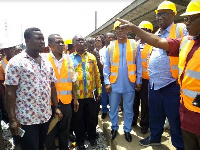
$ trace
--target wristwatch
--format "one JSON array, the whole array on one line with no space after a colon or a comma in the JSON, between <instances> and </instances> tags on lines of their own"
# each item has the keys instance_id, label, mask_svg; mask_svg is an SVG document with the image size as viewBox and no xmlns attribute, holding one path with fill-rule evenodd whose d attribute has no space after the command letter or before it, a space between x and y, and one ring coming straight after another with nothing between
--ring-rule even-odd
<instances>
[{"instance_id":1,"label":"wristwatch","mask_svg":"<svg viewBox=\"0 0 200 150\"><path fill-rule=\"evenodd\" d=\"M60 108L60 105L56 105L58 106L54 106L54 109L56 109Z\"/></svg>"}]
</instances>

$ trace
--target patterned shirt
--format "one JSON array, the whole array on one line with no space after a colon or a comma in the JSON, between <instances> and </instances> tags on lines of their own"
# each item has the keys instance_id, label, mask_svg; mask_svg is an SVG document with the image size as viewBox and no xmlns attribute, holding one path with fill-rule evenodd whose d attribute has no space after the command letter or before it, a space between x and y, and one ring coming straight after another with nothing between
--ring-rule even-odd
<instances>
[{"instance_id":1,"label":"patterned shirt","mask_svg":"<svg viewBox=\"0 0 200 150\"><path fill-rule=\"evenodd\" d=\"M20 123L24 125L28 125L39 124L47 122L50 118L52 113L50 105L51 97L51 82L56 82L56 79L54 71L52 66L48 60L41 58L41 68L37 62L25 52L22 52L11 59L8 64L6 68L5 83L7 85L18 85L16 92L16 101L15 110L16 116Z\"/></svg>"},{"instance_id":2,"label":"patterned shirt","mask_svg":"<svg viewBox=\"0 0 200 150\"><path fill-rule=\"evenodd\" d=\"M101 86L100 75L99 70L97 64L96 57L92 54L88 52L84 52L81 56L75 52L69 55L71 57L74 64L76 74L77 78L75 85L76 94L78 99L93 98L93 90L96 89L100 95L101 91Z\"/></svg>"}]
</instances>

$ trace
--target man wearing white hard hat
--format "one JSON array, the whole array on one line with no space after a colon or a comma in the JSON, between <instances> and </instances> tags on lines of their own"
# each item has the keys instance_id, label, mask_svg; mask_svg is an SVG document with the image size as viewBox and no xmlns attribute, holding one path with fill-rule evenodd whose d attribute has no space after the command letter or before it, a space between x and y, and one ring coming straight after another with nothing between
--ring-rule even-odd
<instances>
[{"instance_id":1,"label":"man wearing white hard hat","mask_svg":"<svg viewBox=\"0 0 200 150\"><path fill-rule=\"evenodd\" d=\"M2 120L4 120L7 124L9 121L8 116L6 111L5 92L4 82L5 78L5 69L8 62L15 54L15 49L18 44L17 44L13 42L5 41L1 43L0 44L0 50L4 57L0 62L0 106L2 107L0 111L1 111L0 113L2 113ZM14 144L17 146L19 146L19 143L16 143L15 138L14 140Z\"/></svg>"},{"instance_id":2,"label":"man wearing white hard hat","mask_svg":"<svg viewBox=\"0 0 200 150\"><path fill-rule=\"evenodd\" d=\"M1 106L5 107L3 109L1 107L0 109L2 109L2 118L5 122L8 122L8 119L5 106L5 88L3 82L4 84L5 76L5 69L8 62L15 54L15 49L16 45L19 45L13 42L5 41L1 43L0 44L0 50L3 56L4 56L1 61L0 64L0 93L1 103L0 101L1 105L0 106Z\"/></svg>"},{"instance_id":3,"label":"man wearing white hard hat","mask_svg":"<svg viewBox=\"0 0 200 150\"><path fill-rule=\"evenodd\" d=\"M127 21L118 19L123 22L123 26L129 30L130 32L134 32L136 34L142 39L149 44L167 51L169 56L173 56L179 58L178 66L179 70L178 81L181 88L180 109L180 113L181 127L183 136L184 144L184 150L199 150L200 148L200 105L200 63L199 59L200 53L200 25L199 27L200 21L200 0L192 0L188 5L185 13L181 14L183 15L185 24L190 36L187 36L183 38L174 39L172 38L161 38L152 34L147 33L142 31L136 26ZM172 92L167 93L170 95L175 94Z\"/></svg>"}]
</instances>

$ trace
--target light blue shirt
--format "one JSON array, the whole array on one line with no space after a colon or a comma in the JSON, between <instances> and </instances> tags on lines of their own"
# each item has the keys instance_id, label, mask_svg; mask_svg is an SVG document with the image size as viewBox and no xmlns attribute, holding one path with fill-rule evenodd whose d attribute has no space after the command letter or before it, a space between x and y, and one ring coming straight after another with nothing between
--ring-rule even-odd
<instances>
[{"instance_id":1,"label":"light blue shirt","mask_svg":"<svg viewBox=\"0 0 200 150\"><path fill-rule=\"evenodd\" d=\"M112 89L113 92L120 93L126 93L130 92L135 91L135 83L130 82L129 78L128 77L128 71L126 57L126 43L122 44L119 43L118 45L119 47L119 55L120 53L119 66L118 77L115 83L110 83L109 77L110 75L110 61L109 50L107 49L106 51L104 64L103 71L105 85L107 84L111 84L111 85ZM137 45L136 63L136 84L142 84L142 67L141 58L140 47L138 43Z\"/></svg>"},{"instance_id":2,"label":"light blue shirt","mask_svg":"<svg viewBox=\"0 0 200 150\"><path fill-rule=\"evenodd\" d=\"M154 47L153 48L152 53L149 60L149 64L148 68L150 80L149 81L149 82L151 89L154 84L154 90L157 90L166 86L175 81L176 79L173 78L171 73L170 66L170 61L165 50ZM164 30L162 34L161 35L159 31L158 34L158 36L162 38L170 37L169 36L170 30L172 26L175 23L172 23L169 27ZM183 26L183 36L188 35L187 31L185 26Z\"/></svg>"}]
</instances>

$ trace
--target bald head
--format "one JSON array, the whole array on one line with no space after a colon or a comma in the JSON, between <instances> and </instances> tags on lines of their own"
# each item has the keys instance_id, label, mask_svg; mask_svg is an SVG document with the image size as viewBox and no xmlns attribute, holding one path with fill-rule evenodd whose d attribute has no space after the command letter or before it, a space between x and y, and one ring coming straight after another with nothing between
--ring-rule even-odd
<instances>
[{"instance_id":1,"label":"bald head","mask_svg":"<svg viewBox=\"0 0 200 150\"><path fill-rule=\"evenodd\" d=\"M78 54L80 54L84 53L85 49L84 45L85 43L85 38L84 40L83 36L79 35L75 35L72 40L74 46L76 51L77 51Z\"/></svg>"},{"instance_id":2,"label":"bald head","mask_svg":"<svg viewBox=\"0 0 200 150\"><path fill-rule=\"evenodd\" d=\"M115 35L113 33L109 32L105 34L105 44L107 47L110 43L110 41L113 41L115 37Z\"/></svg>"}]
</instances>

